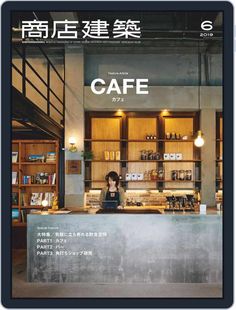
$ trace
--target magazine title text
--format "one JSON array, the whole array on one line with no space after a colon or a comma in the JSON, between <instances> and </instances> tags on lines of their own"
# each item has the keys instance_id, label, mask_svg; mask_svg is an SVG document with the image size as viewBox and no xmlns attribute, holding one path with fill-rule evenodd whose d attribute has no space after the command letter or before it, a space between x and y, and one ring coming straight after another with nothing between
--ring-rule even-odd
<instances>
[{"instance_id":1,"label":"magazine title text","mask_svg":"<svg viewBox=\"0 0 236 310\"><path fill-rule=\"evenodd\" d=\"M82 21L81 24L77 21L70 21L66 19L63 21L53 21L52 27L50 30L48 21L39 21L35 19L32 21L22 21L22 39L30 38L49 39L47 38L56 39L83 39L90 38L94 39L125 38L125 39L132 38L140 38L141 36L140 21L128 19L129 20L122 20L116 19L113 24L109 24L106 20L101 20L99 19L91 21Z\"/></svg>"}]
</instances>

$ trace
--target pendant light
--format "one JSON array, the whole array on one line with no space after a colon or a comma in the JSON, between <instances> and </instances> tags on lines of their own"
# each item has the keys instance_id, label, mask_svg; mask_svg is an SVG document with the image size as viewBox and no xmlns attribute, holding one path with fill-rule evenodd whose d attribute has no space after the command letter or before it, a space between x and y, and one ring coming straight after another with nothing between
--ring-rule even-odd
<instances>
[{"instance_id":1,"label":"pendant light","mask_svg":"<svg viewBox=\"0 0 236 310\"><path fill-rule=\"evenodd\" d=\"M194 141L195 146L197 147L201 147L203 146L205 142L203 138L203 135L201 130L197 131L197 136Z\"/></svg>"},{"instance_id":2,"label":"pendant light","mask_svg":"<svg viewBox=\"0 0 236 310\"><path fill-rule=\"evenodd\" d=\"M199 41L198 44L198 51L199 63L198 61L199 74L198 91L198 108L200 113L201 104L200 106L200 103L201 97L200 92L201 76L200 70L201 62L201 56L199 46ZM205 142L203 138L203 134L201 130L198 130L197 132L197 136L194 140L194 145L197 147L201 147L203 146Z\"/></svg>"}]
</instances>

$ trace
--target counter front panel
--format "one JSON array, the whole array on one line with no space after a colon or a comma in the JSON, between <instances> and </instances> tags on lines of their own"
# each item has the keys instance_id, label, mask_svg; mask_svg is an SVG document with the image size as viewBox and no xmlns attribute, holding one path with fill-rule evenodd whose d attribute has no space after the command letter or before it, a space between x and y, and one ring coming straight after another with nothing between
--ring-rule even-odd
<instances>
[{"instance_id":1,"label":"counter front panel","mask_svg":"<svg viewBox=\"0 0 236 310\"><path fill-rule=\"evenodd\" d=\"M27 254L27 273L29 282L72 282L105 283L222 283L222 216L214 215L188 215L182 216L174 215L142 214L144 215L126 214L72 215L63 216L59 215L28 215L27 236L28 245Z\"/></svg>"}]
</instances>

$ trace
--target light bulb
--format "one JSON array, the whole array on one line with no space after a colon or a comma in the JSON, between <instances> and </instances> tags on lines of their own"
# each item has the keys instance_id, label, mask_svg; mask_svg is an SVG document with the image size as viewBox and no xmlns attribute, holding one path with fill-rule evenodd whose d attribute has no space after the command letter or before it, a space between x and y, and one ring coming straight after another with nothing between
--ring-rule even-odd
<instances>
[{"instance_id":1,"label":"light bulb","mask_svg":"<svg viewBox=\"0 0 236 310\"><path fill-rule=\"evenodd\" d=\"M70 137L69 140L69 144L73 144L72 145L76 143L75 137Z\"/></svg>"},{"instance_id":2,"label":"light bulb","mask_svg":"<svg viewBox=\"0 0 236 310\"><path fill-rule=\"evenodd\" d=\"M194 141L195 146L200 147L202 147L203 146L205 142L202 136L202 133L199 129L197 136L197 137Z\"/></svg>"},{"instance_id":3,"label":"light bulb","mask_svg":"<svg viewBox=\"0 0 236 310\"><path fill-rule=\"evenodd\" d=\"M48 205L48 201L47 200L43 200L42 202L42 206L45 207L49 206Z\"/></svg>"}]
</instances>

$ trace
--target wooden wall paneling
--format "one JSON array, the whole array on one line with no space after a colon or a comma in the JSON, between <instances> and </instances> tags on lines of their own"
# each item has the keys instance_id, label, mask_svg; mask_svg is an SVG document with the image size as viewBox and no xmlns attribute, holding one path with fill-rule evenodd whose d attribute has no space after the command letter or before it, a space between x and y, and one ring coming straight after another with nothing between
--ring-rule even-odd
<instances>
[{"instance_id":1,"label":"wooden wall paneling","mask_svg":"<svg viewBox=\"0 0 236 310\"><path fill-rule=\"evenodd\" d=\"M192 136L193 131L195 132L199 126L199 118L196 112L176 112L169 113L167 117L160 112L122 112L120 116L115 112L86 112L85 137L87 139L116 140L122 140L117 142L105 142L85 141L85 146L93 150L95 156L95 160L104 160L104 150L114 150L118 145L121 152L121 159L126 160L140 160L140 151L143 149L150 149L162 153L175 149L174 153L180 152L184 154L184 157L191 156L183 159L201 159L193 147L193 143L188 142L189 146L183 151L184 142L179 147L177 142L167 143L163 141L149 142L129 142L126 140L141 140L146 139L146 134L155 134L160 139L165 139L165 133L169 130L185 135ZM88 169L92 169L92 173L90 173L91 179L100 180L103 175L105 175L104 171L109 171L113 169L122 174L123 180L125 180L125 173L130 172L138 172L143 173L147 170L159 169L168 163L143 162L137 163L124 161L119 163L115 163L107 162L103 163L91 162L93 163L86 162L85 165ZM164 183L156 182L121 182L129 188L150 188L163 187ZM90 182L85 182L87 188L97 188L102 187L105 183ZM184 170L191 170L194 176L194 166L198 164L188 163L184 163ZM169 187L173 187L182 188L183 183L177 182L170 182ZM170 169L172 164L177 164L180 168L175 168L181 170L183 163L175 163L168 165L166 170ZM186 120L190 120L193 124L186 131ZM193 186L193 182L188 182L188 187ZM167 118L169 122L166 127ZM117 120L120 120L119 126ZM102 165L110 165L106 167ZM185 183L184 188L187 188Z\"/></svg>"},{"instance_id":2,"label":"wooden wall paneling","mask_svg":"<svg viewBox=\"0 0 236 310\"><path fill-rule=\"evenodd\" d=\"M184 135L188 135L190 139L193 133L193 119L192 117L190 118L172 117L165 117L165 133L170 132L175 132L178 134Z\"/></svg>"},{"instance_id":3,"label":"wooden wall paneling","mask_svg":"<svg viewBox=\"0 0 236 310\"><path fill-rule=\"evenodd\" d=\"M118 142L110 142L105 141L101 142L92 142L92 149L94 156L94 160L105 160L104 151L110 151L108 152L115 151L120 151L120 143Z\"/></svg>"},{"instance_id":4,"label":"wooden wall paneling","mask_svg":"<svg viewBox=\"0 0 236 310\"><path fill-rule=\"evenodd\" d=\"M142 118L138 117L128 117L128 140L145 140L147 134L157 135L157 121L156 117L152 117L147 118L143 117ZM151 142L128 142L128 160L140 160L141 154L141 150L153 150L155 153L157 150L157 146L155 141ZM128 173L143 173L143 174L147 171L156 169L156 163L154 162L151 163L145 162L138 163L128 162ZM147 188L151 188L156 189L156 182L128 182L128 189Z\"/></svg>"},{"instance_id":5,"label":"wooden wall paneling","mask_svg":"<svg viewBox=\"0 0 236 310\"><path fill-rule=\"evenodd\" d=\"M128 173L145 173L145 171L156 170L156 163L154 162L149 162L151 163L145 162L141 162L137 163L129 162L128 165ZM148 181L142 182L132 182L132 181L128 183L128 189L155 189L156 187L156 183L154 182L146 182Z\"/></svg>"},{"instance_id":6,"label":"wooden wall paneling","mask_svg":"<svg viewBox=\"0 0 236 310\"><path fill-rule=\"evenodd\" d=\"M91 123L92 130L91 137L92 139L96 139L107 140L102 142L92 142L91 147L94 154L94 160L104 160L104 151L121 151L120 146L120 142L109 142L108 140L121 140L121 117L109 118L105 118L101 117L99 118L93 117ZM92 180L104 180L104 182L91 182L91 188L103 188L106 184L105 177L109 171L115 171L119 174L121 174L121 167L120 162L114 162L109 161L105 162L92 162L91 169L91 176Z\"/></svg>"},{"instance_id":7,"label":"wooden wall paneling","mask_svg":"<svg viewBox=\"0 0 236 310\"><path fill-rule=\"evenodd\" d=\"M119 117L115 118L92 118L92 131L91 138L94 139L98 139L111 140L120 139L121 125L121 119L122 118Z\"/></svg>"},{"instance_id":8,"label":"wooden wall paneling","mask_svg":"<svg viewBox=\"0 0 236 310\"><path fill-rule=\"evenodd\" d=\"M180 136L186 135L190 138L193 133L193 118L171 118L165 117L165 135L168 131L170 133L174 132L182 135ZM165 142L165 153L182 153L183 160L193 160L193 142L181 142L175 141L177 142ZM173 161L173 163L164 163L165 179L167 180L171 180L171 170L192 170L192 180L194 177L194 168L195 168L193 163L182 163L177 161ZM193 188L193 182L181 181L176 182L165 182L165 188Z\"/></svg>"},{"instance_id":9,"label":"wooden wall paneling","mask_svg":"<svg viewBox=\"0 0 236 310\"><path fill-rule=\"evenodd\" d=\"M128 120L128 138L129 140L133 139L136 140L146 139L146 135L149 134L153 134L157 135L157 121L156 117L150 118L152 117L146 118L138 118L140 117L135 118L129 117Z\"/></svg>"},{"instance_id":10,"label":"wooden wall paneling","mask_svg":"<svg viewBox=\"0 0 236 310\"><path fill-rule=\"evenodd\" d=\"M91 139L91 117L89 113L87 112L85 112L85 139ZM85 180L90 180L91 178L91 162L84 162L85 168L85 177L84 175ZM92 148L91 144L93 143L90 141L84 141L84 151L90 151ZM85 191L88 192L91 186L91 183L85 181Z\"/></svg>"},{"instance_id":11,"label":"wooden wall paneling","mask_svg":"<svg viewBox=\"0 0 236 310\"><path fill-rule=\"evenodd\" d=\"M157 150L157 146L156 142L129 142L128 145L128 160L140 160L141 158L141 151L144 150L151 150L154 152L158 151Z\"/></svg>"},{"instance_id":12,"label":"wooden wall paneling","mask_svg":"<svg viewBox=\"0 0 236 310\"><path fill-rule=\"evenodd\" d=\"M223 116L221 112L217 112L216 115L216 161L216 190L221 189L223 189L223 181L219 181L219 179L223 180L223 161L219 161L219 160L223 160Z\"/></svg>"},{"instance_id":13,"label":"wooden wall paneling","mask_svg":"<svg viewBox=\"0 0 236 310\"><path fill-rule=\"evenodd\" d=\"M31 143L33 144L25 144L25 146L26 156L32 154L44 154L46 157L46 153L49 152L54 152L55 150L55 143L39 143L41 144L35 143Z\"/></svg>"}]
</instances>

